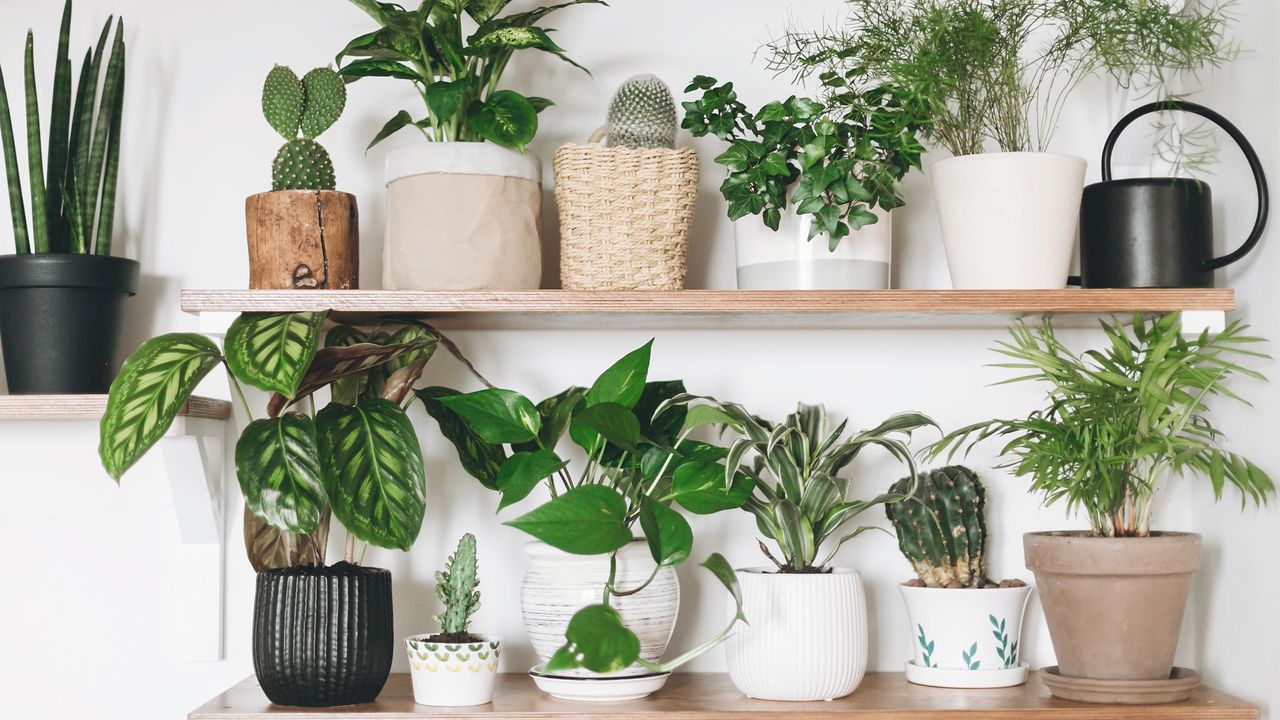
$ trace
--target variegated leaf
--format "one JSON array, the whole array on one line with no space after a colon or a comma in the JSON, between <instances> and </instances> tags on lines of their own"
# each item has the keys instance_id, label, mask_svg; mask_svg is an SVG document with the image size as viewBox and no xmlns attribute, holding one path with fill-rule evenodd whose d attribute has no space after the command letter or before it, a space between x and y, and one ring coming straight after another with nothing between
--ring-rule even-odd
<instances>
[{"instance_id":1,"label":"variegated leaf","mask_svg":"<svg viewBox=\"0 0 1280 720\"><path fill-rule=\"evenodd\" d=\"M268 524L256 515L246 506L244 510L244 525L243 532L246 554L255 572L305 565L312 566L324 566L331 514L327 508L323 511L316 530L312 533L302 534L287 533Z\"/></svg>"},{"instance_id":2,"label":"variegated leaf","mask_svg":"<svg viewBox=\"0 0 1280 720\"><path fill-rule=\"evenodd\" d=\"M316 352L320 328L324 321L327 312L301 312L297 313L246 313L239 316L229 327L224 344L228 368L240 380L252 386L291 398L295 396Z\"/></svg>"},{"instance_id":3,"label":"variegated leaf","mask_svg":"<svg viewBox=\"0 0 1280 720\"><path fill-rule=\"evenodd\" d=\"M396 359L404 354L420 348L421 343L394 345L386 345L371 343L362 343L343 347L327 347L316 352L306 373L293 396L277 392L268 402L268 413L273 416L277 415L290 405L309 396L329 384L342 379L362 374ZM342 404L355 404L359 399L359 395L351 401ZM334 400L340 402L348 398L335 397ZM378 388L380 393L384 383L380 382Z\"/></svg>"},{"instance_id":4,"label":"variegated leaf","mask_svg":"<svg viewBox=\"0 0 1280 720\"><path fill-rule=\"evenodd\" d=\"M314 421L304 415L292 413L276 418L261 419L251 422L242 432L235 449L236 474L248 508L273 527L293 533L310 533L316 531L325 503L324 489L321 483L319 458Z\"/></svg>"}]
</instances>

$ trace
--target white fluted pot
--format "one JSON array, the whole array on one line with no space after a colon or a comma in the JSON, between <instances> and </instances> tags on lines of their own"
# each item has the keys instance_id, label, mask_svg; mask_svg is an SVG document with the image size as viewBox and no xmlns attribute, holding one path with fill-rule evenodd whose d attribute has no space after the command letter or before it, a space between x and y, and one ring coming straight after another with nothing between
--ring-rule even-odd
<instances>
[{"instance_id":1,"label":"white fluted pot","mask_svg":"<svg viewBox=\"0 0 1280 720\"><path fill-rule=\"evenodd\" d=\"M610 568L609 555L575 555L563 552L541 542L530 542L524 546L531 562L523 578L521 592L521 609L527 633L536 653L545 662L565 643L564 634L570 620L577 611L586 606L600 603ZM675 626L680 600L679 582L674 569L668 566L661 569L651 583L639 593L611 599L610 603L620 614L626 626L639 637L641 645L640 658L652 662L658 662L665 652ZM619 550L615 587L624 591L642 584L652 573L655 565L645 542L636 540Z\"/></svg>"},{"instance_id":2,"label":"white fluted pot","mask_svg":"<svg viewBox=\"0 0 1280 720\"><path fill-rule=\"evenodd\" d=\"M868 658L866 599L860 575L850 568L836 568L828 574L787 574L767 572L763 567L738 570L744 612L750 624L740 629L725 643L729 674L736 687L749 697L768 700L807 701L835 699L852 693L864 679Z\"/></svg>"}]
</instances>

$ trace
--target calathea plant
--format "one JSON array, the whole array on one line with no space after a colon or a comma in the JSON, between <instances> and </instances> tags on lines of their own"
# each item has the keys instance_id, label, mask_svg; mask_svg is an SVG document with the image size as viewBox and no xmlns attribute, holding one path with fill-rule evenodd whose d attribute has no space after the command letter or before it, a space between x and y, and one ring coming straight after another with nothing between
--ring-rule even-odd
<instances>
[{"instance_id":1,"label":"calathea plant","mask_svg":"<svg viewBox=\"0 0 1280 720\"><path fill-rule=\"evenodd\" d=\"M826 102L795 96L769 103L753 113L738 98L733 85L704 76L695 77L685 92L701 92L699 99L683 103L685 117L682 125L697 137L712 135L729 142L729 147L714 160L729 172L721 187L731 221L758 214L768 227L776 231L790 204L796 214L812 216L809 239L826 234L831 251L851 232L878 220L872 211L876 206L888 211L904 204L896 184L912 167L919 168L924 149L917 136L929 121L928 104L897 86L886 84L864 91L855 89L844 75L833 72L822 76L830 96Z\"/></svg>"},{"instance_id":2,"label":"calathea plant","mask_svg":"<svg viewBox=\"0 0 1280 720\"><path fill-rule=\"evenodd\" d=\"M612 598L641 591L662 567L679 565L692 555L693 535L689 523L671 504L700 515L741 507L751 494L753 482L746 474L736 474L731 484L724 485L726 450L688 439L699 420L671 401L686 392L682 381L647 381L652 341L622 358L601 374L590 387L572 387L536 404L516 391L493 388L465 394L440 386L416 391L458 452L464 469L486 487L501 492L500 509L524 499L541 483L551 497L550 501L507 523L562 551L582 555L610 554L612 572L601 588L601 603L581 609L567 626L566 643L547 664L548 673L582 666L596 672L613 672L637 663L654 671L669 671L724 641L742 613L708 643L669 662L658 664L639 658L640 642L610 603ZM617 552L642 533L656 564L653 576L639 588L615 588ZM723 556L712 554L703 564L738 598L735 575ZM580 471L573 473L557 448L565 435L588 456Z\"/></svg>"},{"instance_id":3,"label":"calathea plant","mask_svg":"<svg viewBox=\"0 0 1280 720\"><path fill-rule=\"evenodd\" d=\"M552 12L576 4L607 4L600 0L573 0L498 17L511 0L424 0L412 11L397 4L372 0L351 0L377 22L381 28L352 40L336 57L342 77L351 82L366 77L392 77L410 82L425 103L425 114L401 110L374 136L371 147L405 126L418 128L429 141L489 141L504 147L522 149L537 134L538 113L553 103L545 98L529 97L497 86L515 50L535 49L551 53L577 66L537 23ZM468 35L463 31L466 17L479 26ZM342 66L344 58L357 58Z\"/></svg>"},{"instance_id":4,"label":"calathea plant","mask_svg":"<svg viewBox=\"0 0 1280 720\"><path fill-rule=\"evenodd\" d=\"M349 530L346 561L355 561L354 541L407 550L419 533L425 512L425 477L421 449L402 406L438 345L457 350L430 327L415 322L381 326L369 333L341 324L330 330L319 348L326 312L245 313L233 322L226 335L224 351L206 337L189 333L168 334L147 341L127 360L111 388L101 427L99 453L105 469L116 481L161 438L200 381L221 362L250 421L241 434L235 448L236 475L249 512L261 523L246 526L246 546L255 569L324 564L330 512ZM240 383L272 393L264 417L253 418ZM330 386L333 400L316 413L313 394ZM308 400L310 412L297 409Z\"/></svg>"}]
</instances>

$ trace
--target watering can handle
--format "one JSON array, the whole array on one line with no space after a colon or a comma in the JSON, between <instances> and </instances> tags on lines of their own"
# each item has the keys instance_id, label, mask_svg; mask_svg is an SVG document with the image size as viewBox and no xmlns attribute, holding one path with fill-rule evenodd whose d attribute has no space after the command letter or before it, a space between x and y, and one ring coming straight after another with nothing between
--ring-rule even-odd
<instances>
[{"instance_id":1,"label":"watering can handle","mask_svg":"<svg viewBox=\"0 0 1280 720\"><path fill-rule=\"evenodd\" d=\"M1178 100L1166 100L1155 102L1139 107L1128 114L1113 128L1104 145L1101 164L1103 181L1112 181L1111 163L1114 146L1123 130L1139 117L1158 111L1175 110L1192 113L1205 118L1217 125L1235 141L1242 151L1251 169L1257 189L1257 215L1251 233L1242 245L1232 252L1224 256L1204 261L1201 266L1206 271L1218 269L1239 260L1256 246L1265 228L1269 212L1269 195L1267 181L1260 161L1253 148L1241 132L1222 115L1202 105Z\"/></svg>"}]
</instances>

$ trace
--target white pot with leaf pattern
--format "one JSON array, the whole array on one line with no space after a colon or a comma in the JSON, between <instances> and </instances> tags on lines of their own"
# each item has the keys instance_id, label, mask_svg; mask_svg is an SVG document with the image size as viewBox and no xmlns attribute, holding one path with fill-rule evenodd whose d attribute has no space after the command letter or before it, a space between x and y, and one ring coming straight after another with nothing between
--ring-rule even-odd
<instances>
[{"instance_id":1,"label":"white pot with leaf pattern","mask_svg":"<svg viewBox=\"0 0 1280 720\"><path fill-rule=\"evenodd\" d=\"M952 589L908 586L900 586L906 605L911 631L912 659L906 663L906 679L916 684L957 688L986 688L1015 686L1025 682L1028 668L1022 661L1021 630L1025 606L1032 590L1031 586Z\"/></svg>"},{"instance_id":2,"label":"white pot with leaf pattern","mask_svg":"<svg viewBox=\"0 0 1280 720\"><path fill-rule=\"evenodd\" d=\"M432 641L432 635L417 635L405 639L415 702L422 705L451 707L479 705L491 702L498 669L502 638L494 635L475 635L476 642L455 644Z\"/></svg>"}]
</instances>

